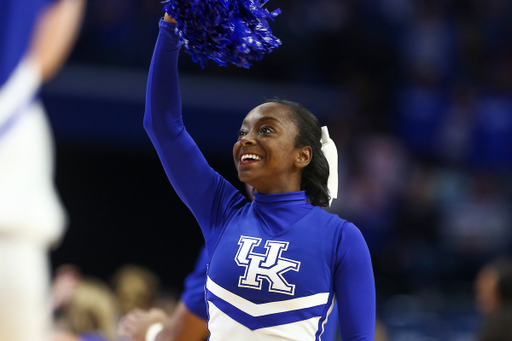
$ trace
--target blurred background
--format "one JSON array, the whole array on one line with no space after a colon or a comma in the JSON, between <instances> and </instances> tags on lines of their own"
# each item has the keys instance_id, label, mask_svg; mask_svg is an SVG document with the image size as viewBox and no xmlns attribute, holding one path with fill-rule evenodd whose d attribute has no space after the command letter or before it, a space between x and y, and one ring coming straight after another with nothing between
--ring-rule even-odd
<instances>
[{"instance_id":1,"label":"blurred background","mask_svg":"<svg viewBox=\"0 0 512 341\"><path fill-rule=\"evenodd\" d=\"M477 272L490 261L512 250L512 6L511 0L272 0L266 5L269 10L283 9L272 25L273 33L283 41L282 46L248 69L206 63L204 69L183 52L179 65L185 123L213 168L243 191L232 163L231 148L244 115L267 98L277 96L303 103L328 127L340 153L340 194L329 210L356 224L365 236L373 258L378 300L378 316L388 331L389 340L473 340L482 318L475 304L474 282ZM158 274L165 292L180 293L184 277L190 272L203 241L195 219L173 191L142 125L146 77L163 7L157 0L89 0L84 26L70 60L58 76L43 88L42 95L57 139L57 185L69 214L69 228L60 246L52 252L53 267L73 263L86 274L106 280L121 266L131 262L148 268Z\"/></svg>"}]
</instances>

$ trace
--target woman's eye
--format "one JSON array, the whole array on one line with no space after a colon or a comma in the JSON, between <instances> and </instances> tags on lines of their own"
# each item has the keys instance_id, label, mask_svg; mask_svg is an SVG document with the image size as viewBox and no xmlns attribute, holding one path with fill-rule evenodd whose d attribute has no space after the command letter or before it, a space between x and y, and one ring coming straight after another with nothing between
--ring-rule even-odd
<instances>
[{"instance_id":1,"label":"woman's eye","mask_svg":"<svg viewBox=\"0 0 512 341\"><path fill-rule=\"evenodd\" d=\"M242 137L247 135L246 131L242 130L241 129L238 133L238 138L240 139Z\"/></svg>"},{"instance_id":2,"label":"woman's eye","mask_svg":"<svg viewBox=\"0 0 512 341\"><path fill-rule=\"evenodd\" d=\"M271 133L274 131L269 127L265 126L260 129L260 133L264 133L263 134L267 133Z\"/></svg>"}]
</instances>

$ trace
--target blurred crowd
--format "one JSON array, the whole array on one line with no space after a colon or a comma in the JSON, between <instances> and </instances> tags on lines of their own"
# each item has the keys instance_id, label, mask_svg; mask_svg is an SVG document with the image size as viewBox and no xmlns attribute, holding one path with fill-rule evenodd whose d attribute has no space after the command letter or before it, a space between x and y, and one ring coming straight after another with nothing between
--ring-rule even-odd
<instances>
[{"instance_id":1,"label":"blurred crowd","mask_svg":"<svg viewBox=\"0 0 512 341\"><path fill-rule=\"evenodd\" d=\"M66 264L58 267L55 272L51 291L54 323L52 341L130 341L119 336L118 330L121 319L136 310L146 311L156 308L169 317L174 313L180 296L164 288L158 275L150 269L140 265L128 264L118 268L108 281L86 276L76 265ZM430 335L430 340L458 340L503 341L509 340L512 330L512 257L498 257L487 263L478 270L476 277L471 280L475 290L472 299L484 322L467 337L454 337L455 331L448 321L439 316L422 311L414 308L413 296L401 295L387 304L387 315L384 311L376 326L376 340L382 341L391 340L426 340L424 335ZM398 307L399 312L393 314L389 312ZM395 325L393 319L400 320L400 326ZM407 328L413 328L414 332L407 332ZM418 334L424 329L425 334Z\"/></svg>"},{"instance_id":2,"label":"blurred crowd","mask_svg":"<svg viewBox=\"0 0 512 341\"><path fill-rule=\"evenodd\" d=\"M167 315L171 315L174 310L179 298L173 291L165 290L158 275L146 267L132 264L125 265L116 270L109 281L84 275L78 266L66 264L58 267L55 272L52 287L52 300L54 323L54 328L52 341L109 341L120 340L117 331L119 320L126 314L136 309L147 310L154 308L162 309Z\"/></svg>"},{"instance_id":3,"label":"blurred crowd","mask_svg":"<svg viewBox=\"0 0 512 341\"><path fill-rule=\"evenodd\" d=\"M345 174L337 211L362 229L374 255L378 274L396 279L406 288L394 286L399 290L414 290L420 285L439 285L450 280L469 280L484 263L500 254L509 252L512 246L511 185L509 175L512 167L512 22L508 19L512 13L512 2L499 0L483 1L446 1L375 1L370 5L367 0L358 19L364 21L362 32L369 31L378 36L375 41L386 46L380 53L375 49L371 53L395 62L375 73L367 66L354 70L354 76L346 84L354 95L353 113L341 119L334 119L343 142Z\"/></svg>"}]
</instances>

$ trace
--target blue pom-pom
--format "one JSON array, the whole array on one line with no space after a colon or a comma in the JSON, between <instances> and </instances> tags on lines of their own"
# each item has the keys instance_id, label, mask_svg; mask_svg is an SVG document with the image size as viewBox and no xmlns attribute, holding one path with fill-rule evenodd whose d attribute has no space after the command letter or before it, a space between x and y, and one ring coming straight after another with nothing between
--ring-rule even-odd
<instances>
[{"instance_id":1,"label":"blue pom-pom","mask_svg":"<svg viewBox=\"0 0 512 341\"><path fill-rule=\"evenodd\" d=\"M261 0L165 0L164 11L177 21L177 29L181 46L191 55L194 62L199 62L202 66L205 60L211 59L223 66L231 63L239 67L249 68L252 62L261 60L264 54L270 52L281 44L280 40L273 35L267 20L271 20L282 12L278 9L271 12L261 6L265 3Z\"/></svg>"}]
</instances>

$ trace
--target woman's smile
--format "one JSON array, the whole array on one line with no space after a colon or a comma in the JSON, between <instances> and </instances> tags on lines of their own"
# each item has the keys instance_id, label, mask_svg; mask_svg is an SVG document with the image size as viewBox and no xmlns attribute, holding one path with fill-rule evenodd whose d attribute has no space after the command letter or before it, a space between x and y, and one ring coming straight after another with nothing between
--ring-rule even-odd
<instances>
[{"instance_id":1,"label":"woman's smile","mask_svg":"<svg viewBox=\"0 0 512 341\"><path fill-rule=\"evenodd\" d=\"M262 157L256 154L252 153L242 153L240 157L240 164L249 164L257 162L261 160L262 158Z\"/></svg>"}]
</instances>

